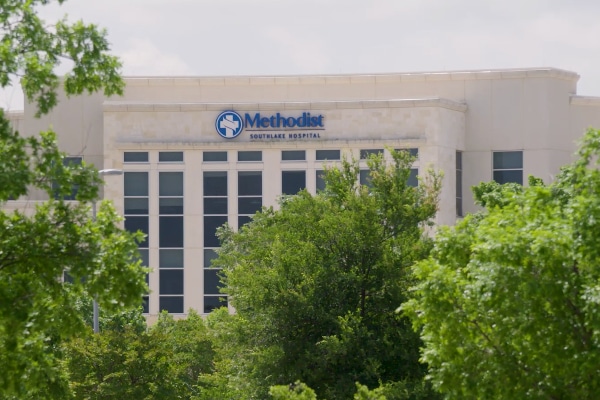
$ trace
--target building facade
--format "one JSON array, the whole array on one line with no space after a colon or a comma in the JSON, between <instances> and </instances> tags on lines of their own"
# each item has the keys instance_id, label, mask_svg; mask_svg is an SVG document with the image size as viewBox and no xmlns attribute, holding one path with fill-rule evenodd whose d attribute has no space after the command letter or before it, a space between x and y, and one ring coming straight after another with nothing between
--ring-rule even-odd
<instances>
[{"instance_id":1,"label":"building facade","mask_svg":"<svg viewBox=\"0 0 600 400\"><path fill-rule=\"evenodd\" d=\"M572 160L577 140L588 127L600 127L600 98L577 96L577 73L551 68L532 69L360 75L249 77L127 77L124 97L107 99L100 94L62 99L53 113L40 119L34 118L35 108L26 104L24 112L11 115L17 129L29 136L52 127L58 134L60 147L75 161L82 159L101 169L123 169L123 176L105 176L104 197L112 200L124 216L126 229L145 231L148 239L139 247L146 264L151 267L146 312L152 317L164 309L174 314L185 314L190 307L204 314L227 301L218 290L218 271L210 266L219 245L214 230L226 222L236 230L263 206L276 206L278 197L305 188L314 194L323 184L321 175L324 167L354 157L366 169L365 157L374 152L389 157L389 149L405 149L416 156L411 181L418 185L418 175L430 167L445 172L437 224L452 224L465 213L476 211L470 188L482 181L525 182L530 174L550 182L561 166ZM38 198L32 193L29 199L15 200L6 206L20 208ZM361 172L361 180L369 179Z\"/></svg>"}]
</instances>

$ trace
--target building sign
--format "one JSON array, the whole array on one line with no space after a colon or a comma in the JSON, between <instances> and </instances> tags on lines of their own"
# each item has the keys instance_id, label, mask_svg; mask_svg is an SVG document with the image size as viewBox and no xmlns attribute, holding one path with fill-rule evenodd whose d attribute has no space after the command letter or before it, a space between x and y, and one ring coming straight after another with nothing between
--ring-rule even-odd
<instances>
[{"instance_id":1,"label":"building sign","mask_svg":"<svg viewBox=\"0 0 600 400\"><path fill-rule=\"evenodd\" d=\"M228 139L232 139L240 135L243 130L250 132L249 136L251 140L291 140L320 139L320 131L325 130L324 125L324 115L320 114L314 115L309 112L303 112L299 115L283 115L279 113L268 115L261 114L260 112L252 113L245 113L243 119L240 114L234 111L223 111L216 119L215 126L218 134L222 137Z\"/></svg>"}]
</instances>

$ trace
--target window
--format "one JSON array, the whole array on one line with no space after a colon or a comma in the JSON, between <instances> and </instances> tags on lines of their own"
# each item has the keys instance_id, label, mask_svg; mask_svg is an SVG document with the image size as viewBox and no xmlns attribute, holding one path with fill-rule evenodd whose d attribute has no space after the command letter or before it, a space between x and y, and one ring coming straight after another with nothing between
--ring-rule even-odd
<instances>
[{"instance_id":1,"label":"window","mask_svg":"<svg viewBox=\"0 0 600 400\"><path fill-rule=\"evenodd\" d=\"M216 308L223 306L227 306L226 296L220 293L220 280L218 276L221 270L217 268L212 268L212 262L217 256L216 250L220 245L216 232L219 227L228 222L228 183L226 171L205 171L203 175L204 200L204 235L203 239L204 253L204 258L203 262L204 272L203 303L204 301L203 313L209 313ZM246 179L242 178L241 182L238 175L238 192L250 195L256 191L257 180L252 178ZM259 189L262 194L262 179L260 179ZM238 174L245 175L246 171L240 171Z\"/></svg>"},{"instance_id":2,"label":"window","mask_svg":"<svg viewBox=\"0 0 600 400\"><path fill-rule=\"evenodd\" d=\"M362 186L363 185L370 187L371 186L370 177L370 170L360 170L359 173L359 182Z\"/></svg>"},{"instance_id":3,"label":"window","mask_svg":"<svg viewBox=\"0 0 600 400\"><path fill-rule=\"evenodd\" d=\"M462 152L458 151L456 153L456 215L459 217L463 217L462 185Z\"/></svg>"},{"instance_id":4,"label":"window","mask_svg":"<svg viewBox=\"0 0 600 400\"><path fill-rule=\"evenodd\" d=\"M281 154L282 160L283 161L305 161L306 159L306 151L304 150L283 150Z\"/></svg>"},{"instance_id":5,"label":"window","mask_svg":"<svg viewBox=\"0 0 600 400\"><path fill-rule=\"evenodd\" d=\"M317 192L325 190L326 186L325 180L324 178L325 174L325 170L316 170L315 178L316 180L316 188Z\"/></svg>"},{"instance_id":6,"label":"window","mask_svg":"<svg viewBox=\"0 0 600 400\"><path fill-rule=\"evenodd\" d=\"M170 313L184 313L184 241L183 172L161 172L159 174L159 308Z\"/></svg>"},{"instance_id":7,"label":"window","mask_svg":"<svg viewBox=\"0 0 600 400\"><path fill-rule=\"evenodd\" d=\"M124 152L124 157L123 161L126 163L134 163L138 162L143 163L147 163L149 159L148 156L148 152Z\"/></svg>"},{"instance_id":8,"label":"window","mask_svg":"<svg viewBox=\"0 0 600 400\"><path fill-rule=\"evenodd\" d=\"M418 158L419 154L419 149L417 148L401 148L399 149L395 149L395 151L399 152L404 151L408 152L410 155L411 156L415 158Z\"/></svg>"},{"instance_id":9,"label":"window","mask_svg":"<svg viewBox=\"0 0 600 400\"><path fill-rule=\"evenodd\" d=\"M282 171L282 194L287 195L294 195L306 187L306 173L303 169L299 171Z\"/></svg>"},{"instance_id":10,"label":"window","mask_svg":"<svg viewBox=\"0 0 600 400\"><path fill-rule=\"evenodd\" d=\"M360 158L361 160L365 160L369 158L372 155L378 155L383 154L383 149L363 149L365 150L360 150Z\"/></svg>"},{"instance_id":11,"label":"window","mask_svg":"<svg viewBox=\"0 0 600 400\"><path fill-rule=\"evenodd\" d=\"M149 252L148 248L149 238L149 203L148 199L149 197L148 172L124 172L124 225L126 230L132 232L141 231L146 235L145 240L138 244L138 250L143 266L149 266ZM149 313L149 296L145 295L142 299L143 313ZM146 276L146 283L150 282L148 273Z\"/></svg>"},{"instance_id":12,"label":"window","mask_svg":"<svg viewBox=\"0 0 600 400\"><path fill-rule=\"evenodd\" d=\"M417 187L418 185L418 170L417 168L413 168L410 170L410 174L409 177L407 181L407 185L413 187Z\"/></svg>"},{"instance_id":13,"label":"window","mask_svg":"<svg viewBox=\"0 0 600 400\"><path fill-rule=\"evenodd\" d=\"M52 186L54 194L55 199L61 198L64 200L75 200L78 190L78 185L71 185L71 191L69 194L61 196L59 192L60 188L57 182L53 182ZM62 160L64 166L75 169L79 167L82 163L82 157L64 157Z\"/></svg>"},{"instance_id":14,"label":"window","mask_svg":"<svg viewBox=\"0 0 600 400\"><path fill-rule=\"evenodd\" d=\"M262 171L238 171L238 229L251 220L249 218L262 208Z\"/></svg>"},{"instance_id":15,"label":"window","mask_svg":"<svg viewBox=\"0 0 600 400\"><path fill-rule=\"evenodd\" d=\"M159 162L183 162L183 152L179 151L173 152L160 151L162 152L159 152Z\"/></svg>"},{"instance_id":16,"label":"window","mask_svg":"<svg viewBox=\"0 0 600 400\"><path fill-rule=\"evenodd\" d=\"M501 152L493 152L493 180L501 184L514 182L513 183L523 184L523 151L505 151Z\"/></svg>"},{"instance_id":17,"label":"window","mask_svg":"<svg viewBox=\"0 0 600 400\"><path fill-rule=\"evenodd\" d=\"M320 161L331 160L340 160L340 150L316 150L316 160Z\"/></svg>"},{"instance_id":18,"label":"window","mask_svg":"<svg viewBox=\"0 0 600 400\"><path fill-rule=\"evenodd\" d=\"M203 161L206 162L226 162L227 160L227 152L225 151L207 151L203 152Z\"/></svg>"},{"instance_id":19,"label":"window","mask_svg":"<svg viewBox=\"0 0 600 400\"><path fill-rule=\"evenodd\" d=\"M258 162L262 161L262 151L238 151L238 161L241 162Z\"/></svg>"}]
</instances>

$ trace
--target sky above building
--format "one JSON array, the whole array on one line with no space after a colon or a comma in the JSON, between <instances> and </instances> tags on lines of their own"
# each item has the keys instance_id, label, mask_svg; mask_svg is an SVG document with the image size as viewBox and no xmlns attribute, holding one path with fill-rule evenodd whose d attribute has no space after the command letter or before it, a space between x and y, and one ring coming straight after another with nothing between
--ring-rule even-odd
<instances>
[{"instance_id":1,"label":"sky above building","mask_svg":"<svg viewBox=\"0 0 600 400\"><path fill-rule=\"evenodd\" d=\"M80 19L106 28L113 52L123 60L123 73L127 76L202 75L248 75L343 74L469 70L534 67L555 67L577 72L580 76L577 94L600 96L600 0L527 0L521 1L471 0L155 0L70 0L61 5L41 7L41 14L49 23L67 14L72 21ZM18 87L1 92L0 105L10 109L22 109L22 96Z\"/></svg>"}]
</instances>

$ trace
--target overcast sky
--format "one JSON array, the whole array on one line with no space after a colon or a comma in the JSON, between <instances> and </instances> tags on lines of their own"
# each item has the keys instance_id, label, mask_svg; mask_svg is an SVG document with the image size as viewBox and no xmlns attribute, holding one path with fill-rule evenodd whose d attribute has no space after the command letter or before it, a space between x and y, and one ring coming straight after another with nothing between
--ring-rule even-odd
<instances>
[{"instance_id":1,"label":"overcast sky","mask_svg":"<svg viewBox=\"0 0 600 400\"><path fill-rule=\"evenodd\" d=\"M578 94L600 96L600 0L301 0L69 0L61 6L43 7L42 14L49 22L67 13L72 21L82 19L106 28L114 53L122 58L124 75L274 75L403 72L535 67L557 67L580 73ZM22 107L19 92L8 90L0 100L13 109Z\"/></svg>"}]
</instances>

